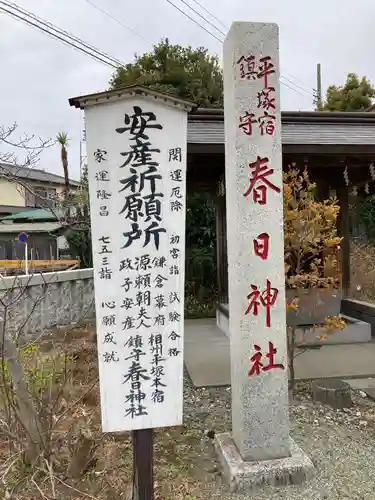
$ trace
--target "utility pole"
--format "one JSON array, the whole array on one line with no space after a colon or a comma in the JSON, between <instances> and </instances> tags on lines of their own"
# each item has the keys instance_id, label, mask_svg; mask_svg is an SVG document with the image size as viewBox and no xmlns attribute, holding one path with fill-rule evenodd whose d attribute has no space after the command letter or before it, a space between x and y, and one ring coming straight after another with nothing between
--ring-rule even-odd
<instances>
[{"instance_id":1,"label":"utility pole","mask_svg":"<svg viewBox=\"0 0 375 500\"><path fill-rule=\"evenodd\" d=\"M317 107L317 111L321 111L323 106L322 103L322 94L321 75L321 65L319 62L317 65L317 90L316 95L317 93L316 101Z\"/></svg>"},{"instance_id":2,"label":"utility pole","mask_svg":"<svg viewBox=\"0 0 375 500\"><path fill-rule=\"evenodd\" d=\"M82 178L82 139L80 136L80 149L79 153L80 159L80 181ZM82 189L82 186L80 186L80 189Z\"/></svg>"},{"instance_id":3,"label":"utility pole","mask_svg":"<svg viewBox=\"0 0 375 500\"><path fill-rule=\"evenodd\" d=\"M81 131L80 138L80 153L79 151L80 159L80 179L82 179L83 169L87 156L88 155L84 154L83 148L86 141L86 137L85 120L83 120L83 127ZM81 188L79 189L82 189L82 185Z\"/></svg>"}]
</instances>

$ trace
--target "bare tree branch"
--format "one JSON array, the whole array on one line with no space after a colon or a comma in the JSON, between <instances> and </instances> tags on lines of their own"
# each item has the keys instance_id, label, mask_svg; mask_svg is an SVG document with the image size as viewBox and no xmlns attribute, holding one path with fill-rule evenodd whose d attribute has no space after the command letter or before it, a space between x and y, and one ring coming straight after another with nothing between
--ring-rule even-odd
<instances>
[{"instance_id":1,"label":"bare tree branch","mask_svg":"<svg viewBox=\"0 0 375 500\"><path fill-rule=\"evenodd\" d=\"M57 142L50 139L44 140L41 138L34 135L29 136L23 133L18 139L14 138L14 135L18 128L17 123L13 123L11 126L5 127L0 125L0 147L11 150L10 151L0 152L0 162L11 164L17 167L31 167L36 165L39 161L40 154L47 148L53 146ZM20 157L17 153L25 155L21 160Z\"/></svg>"}]
</instances>

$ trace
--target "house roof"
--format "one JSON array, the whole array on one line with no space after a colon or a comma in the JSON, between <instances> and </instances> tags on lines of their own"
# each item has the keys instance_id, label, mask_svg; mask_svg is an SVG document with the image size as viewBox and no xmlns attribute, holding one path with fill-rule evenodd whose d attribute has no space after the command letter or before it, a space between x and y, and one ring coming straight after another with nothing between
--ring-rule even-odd
<instances>
[{"instance_id":1,"label":"house roof","mask_svg":"<svg viewBox=\"0 0 375 500\"><path fill-rule=\"evenodd\" d=\"M18 166L4 163L0 163L0 176L9 175L9 176L26 180L30 180L38 182L55 184L64 185L64 177L39 169L23 167ZM71 179L69 183L73 186L78 187L80 183Z\"/></svg>"},{"instance_id":2,"label":"house roof","mask_svg":"<svg viewBox=\"0 0 375 500\"><path fill-rule=\"evenodd\" d=\"M109 102L113 102L127 97L130 98L137 96L147 97L156 100L162 101L170 105L179 107L189 111L196 106L192 101L186 100L167 93L156 91L144 86L138 85L130 85L103 92L81 96L75 97L69 99L69 104L78 108L83 109L88 106L97 104L101 104Z\"/></svg>"},{"instance_id":3,"label":"house roof","mask_svg":"<svg viewBox=\"0 0 375 500\"><path fill-rule=\"evenodd\" d=\"M14 234L24 232L31 234L40 233L51 233L63 228L63 224L56 222L40 222L38 223L11 223L5 224L0 223L0 234Z\"/></svg>"},{"instance_id":4,"label":"house roof","mask_svg":"<svg viewBox=\"0 0 375 500\"><path fill-rule=\"evenodd\" d=\"M342 145L347 146L360 145L375 146L375 114L364 112L292 111L281 112L282 132L282 143L286 145ZM69 99L70 105L82 109L88 106L117 100L126 97L133 97L137 95L160 99L162 99L172 105L177 105L191 111L188 116L188 129L187 140L188 144L224 144L225 140L224 133L224 109L196 108L192 102L179 99L172 95L154 91L146 87L138 85L133 85L113 90Z\"/></svg>"},{"instance_id":5,"label":"house roof","mask_svg":"<svg viewBox=\"0 0 375 500\"><path fill-rule=\"evenodd\" d=\"M17 213L19 213L25 211L25 207L23 205L23 207L11 205L1 205L0 203L0 217L2 213L3 214L13 215ZM30 206L30 211L32 210Z\"/></svg>"},{"instance_id":6,"label":"house roof","mask_svg":"<svg viewBox=\"0 0 375 500\"><path fill-rule=\"evenodd\" d=\"M47 209L37 209L35 210L31 210L13 214L6 216L1 219L4 221L21 220L25 220L25 219L33 221L43 220L52 221L57 221L57 214L51 210Z\"/></svg>"},{"instance_id":7,"label":"house roof","mask_svg":"<svg viewBox=\"0 0 375 500\"><path fill-rule=\"evenodd\" d=\"M375 145L375 115L367 112L287 112L281 112L282 131L282 144L321 145ZM225 140L224 133L224 111L220 109L197 109L189 114L188 121L188 144L223 144Z\"/></svg>"}]
</instances>

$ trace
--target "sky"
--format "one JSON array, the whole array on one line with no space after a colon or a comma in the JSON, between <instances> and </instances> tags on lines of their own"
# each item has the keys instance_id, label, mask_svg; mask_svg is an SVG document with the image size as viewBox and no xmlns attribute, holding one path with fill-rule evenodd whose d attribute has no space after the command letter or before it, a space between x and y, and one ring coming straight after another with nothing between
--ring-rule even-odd
<instances>
[{"instance_id":1,"label":"sky","mask_svg":"<svg viewBox=\"0 0 375 500\"><path fill-rule=\"evenodd\" d=\"M201 4L228 27L234 21L277 22L280 29L281 106L283 110L312 110L313 90L316 86L316 64L321 62L323 91L331 84L343 84L348 72L354 72L375 82L375 67L371 64L375 39L373 20L375 16L375 4L374 0L330 0L309 2L297 0L269 0L262 2L243 0L198 0ZM6 127L17 121L19 133L38 136L43 139L54 138L58 132L67 132L69 139L70 176L79 179L80 139L83 126L83 112L69 106L68 99L80 95L107 90L112 69L39 31L0 12L0 55L1 65L0 94L1 126ZM222 55L222 44L188 19L165 0L21 0L17 0L17 4L125 63L133 60L134 54L148 51L165 36L175 44L207 47L210 53ZM37 167L62 175L59 147L53 146L42 153ZM220 38L221 34L190 11L181 0L170 0ZM130 28L125 28L92 6L90 1ZM207 14L192 0L185 1L208 18ZM217 20L209 19L223 31L227 31Z\"/></svg>"}]
</instances>

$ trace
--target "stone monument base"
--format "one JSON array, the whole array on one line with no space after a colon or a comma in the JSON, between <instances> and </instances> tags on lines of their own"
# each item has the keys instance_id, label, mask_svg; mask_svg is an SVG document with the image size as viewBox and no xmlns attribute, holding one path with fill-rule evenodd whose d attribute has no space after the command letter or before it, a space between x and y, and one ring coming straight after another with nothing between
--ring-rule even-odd
<instances>
[{"instance_id":1,"label":"stone monument base","mask_svg":"<svg viewBox=\"0 0 375 500\"><path fill-rule=\"evenodd\" d=\"M230 486L232 492L239 491L250 490L260 486L271 485L275 486L279 485L298 484L313 478L315 474L315 469L313 463L305 453L299 448L295 442L291 439L291 456L287 458L261 461L245 462L242 458L229 432L215 436L215 446L223 470L223 474Z\"/></svg>"}]
</instances>

